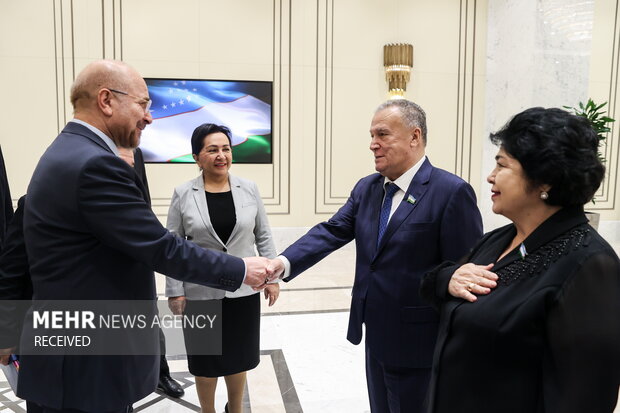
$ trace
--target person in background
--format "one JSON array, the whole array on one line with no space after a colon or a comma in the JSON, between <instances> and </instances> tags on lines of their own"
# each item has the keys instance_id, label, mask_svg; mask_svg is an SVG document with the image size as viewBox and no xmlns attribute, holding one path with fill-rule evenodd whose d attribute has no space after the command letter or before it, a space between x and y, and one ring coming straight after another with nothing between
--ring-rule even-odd
<instances>
[{"instance_id":1,"label":"person in background","mask_svg":"<svg viewBox=\"0 0 620 413\"><path fill-rule=\"evenodd\" d=\"M32 297L32 284L29 271L27 255L23 234L23 215L26 197L25 195L19 198L17 207L7 227L5 244L0 254L0 364L6 365L10 363L10 354L19 354L18 343L22 328L22 322ZM43 410L36 404L26 400L26 412L31 413L43 413ZM22 300L24 305L16 305L15 300Z\"/></svg>"},{"instance_id":2,"label":"person in background","mask_svg":"<svg viewBox=\"0 0 620 413\"><path fill-rule=\"evenodd\" d=\"M604 176L604 167L597 156L598 139L588 120L559 109L531 108L516 115L498 132L491 135L491 141L499 146L495 167L487 179L490 185L494 213L507 217L512 223L486 234L469 255L456 263L445 263L428 274L422 283L422 295L442 311L428 399L428 413L509 413L513 412L566 413L611 413L616 406L620 375L620 261L611 246L589 225L582 206L592 199Z\"/></svg>"},{"instance_id":3,"label":"person in background","mask_svg":"<svg viewBox=\"0 0 620 413\"><path fill-rule=\"evenodd\" d=\"M166 357L166 349L165 336L162 330L159 328L159 339L161 355L160 357L159 378L157 388L169 396L174 398L178 398L184 396L184 389L171 377L168 363ZM145 199L150 207L151 203L150 191L146 174L145 164L142 152L140 148L131 149L122 147L117 149L119 150L119 156L135 169L134 170L144 185L144 189Z\"/></svg>"},{"instance_id":4,"label":"person in background","mask_svg":"<svg viewBox=\"0 0 620 413\"><path fill-rule=\"evenodd\" d=\"M207 123L196 127L191 138L192 156L202 172L199 176L175 188L168 215L167 227L170 231L203 247L237 256L251 255L256 247L261 257L275 258L276 251L264 206L256 184L251 181L229 174L233 156L230 130L225 126ZM222 355L191 354L192 343L201 332L185 333L189 371L196 376L196 386L203 413L214 413L215 393L218 377L224 376L228 394L226 412L241 413L247 372L259 364L260 306L259 293L246 285L233 292L227 292L195 284L167 278L166 291L171 309L175 314L200 312L200 300L222 300ZM267 285L264 293L271 307L279 296L279 284Z\"/></svg>"},{"instance_id":5,"label":"person in background","mask_svg":"<svg viewBox=\"0 0 620 413\"><path fill-rule=\"evenodd\" d=\"M319 224L285 250L280 257L272 261L272 269L277 273L284 271L284 280L289 281L334 251L354 239L356 243L356 268L347 338L354 344L360 344L363 324L366 328L366 372L371 411L375 413L420 413L428 384L439 315L431 308L420 301L418 290L422 275L447 259L457 259L464 255L482 235L482 223L474 192L469 184L453 174L432 166L425 154L427 138L426 115L420 106L408 100L398 99L383 103L376 110L370 126L370 145L377 173L363 178L357 183L345 205L328 221Z\"/></svg>"}]
</instances>

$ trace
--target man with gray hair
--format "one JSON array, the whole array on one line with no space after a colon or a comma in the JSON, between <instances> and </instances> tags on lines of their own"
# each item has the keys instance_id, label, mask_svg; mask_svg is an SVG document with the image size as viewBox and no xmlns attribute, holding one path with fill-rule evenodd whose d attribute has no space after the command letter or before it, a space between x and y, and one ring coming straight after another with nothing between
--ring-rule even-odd
<instances>
[{"instance_id":1,"label":"man with gray hair","mask_svg":"<svg viewBox=\"0 0 620 413\"><path fill-rule=\"evenodd\" d=\"M438 316L432 308L421 302L418 292L422 275L447 259L455 261L465 254L482 235L482 223L474 192L469 184L453 174L432 166L425 154L427 128L424 111L416 103L401 99L387 101L377 108L370 127L370 145L377 173L363 178L355 185L348 200L331 219L317 225L272 261L271 269L289 281L334 251L354 239L356 243L356 267L347 339L354 344L360 344L362 337L362 323L366 328L366 369L371 411L375 413L420 413L430 376L430 370L437 332Z\"/></svg>"}]
</instances>

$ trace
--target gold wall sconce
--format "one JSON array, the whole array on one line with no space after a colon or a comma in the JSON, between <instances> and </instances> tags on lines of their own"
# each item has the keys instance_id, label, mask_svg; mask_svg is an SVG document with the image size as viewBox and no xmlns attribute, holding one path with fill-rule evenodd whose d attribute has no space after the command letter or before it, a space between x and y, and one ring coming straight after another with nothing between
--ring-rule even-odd
<instances>
[{"instance_id":1,"label":"gold wall sconce","mask_svg":"<svg viewBox=\"0 0 620 413\"><path fill-rule=\"evenodd\" d=\"M384 65L386 73L386 80L388 81L389 97L391 99L405 98L405 95L407 83L410 79L410 73L413 66L413 46L410 44L388 44L384 46Z\"/></svg>"}]
</instances>

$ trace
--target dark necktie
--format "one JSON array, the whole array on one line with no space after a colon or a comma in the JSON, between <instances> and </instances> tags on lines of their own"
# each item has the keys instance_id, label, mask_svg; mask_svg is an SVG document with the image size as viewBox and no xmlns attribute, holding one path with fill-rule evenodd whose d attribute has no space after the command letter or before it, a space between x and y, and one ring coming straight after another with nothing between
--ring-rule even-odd
<instances>
[{"instance_id":1,"label":"dark necktie","mask_svg":"<svg viewBox=\"0 0 620 413\"><path fill-rule=\"evenodd\" d=\"M397 185L388 182L385 186L385 196L381 210L380 215L379 228L377 242L377 246L379 245L387 227L389 219L392 202L393 195L398 191L399 187Z\"/></svg>"}]
</instances>

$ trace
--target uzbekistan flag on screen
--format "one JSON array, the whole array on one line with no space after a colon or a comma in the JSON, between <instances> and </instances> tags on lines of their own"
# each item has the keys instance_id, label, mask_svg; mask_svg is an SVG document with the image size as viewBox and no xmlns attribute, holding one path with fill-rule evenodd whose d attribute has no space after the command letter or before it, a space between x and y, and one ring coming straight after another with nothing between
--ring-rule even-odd
<instances>
[{"instance_id":1,"label":"uzbekistan flag on screen","mask_svg":"<svg viewBox=\"0 0 620 413\"><path fill-rule=\"evenodd\" d=\"M251 82L196 80L146 79L150 97L153 102L151 106L152 124L146 127L142 134L140 146L146 162L194 162L191 153L191 136L195 128L204 123L213 123L226 126L232 131L233 157L234 162L271 163L271 104L252 95L253 90L260 93L255 93L262 97L267 96L271 99L271 82Z\"/></svg>"}]
</instances>

